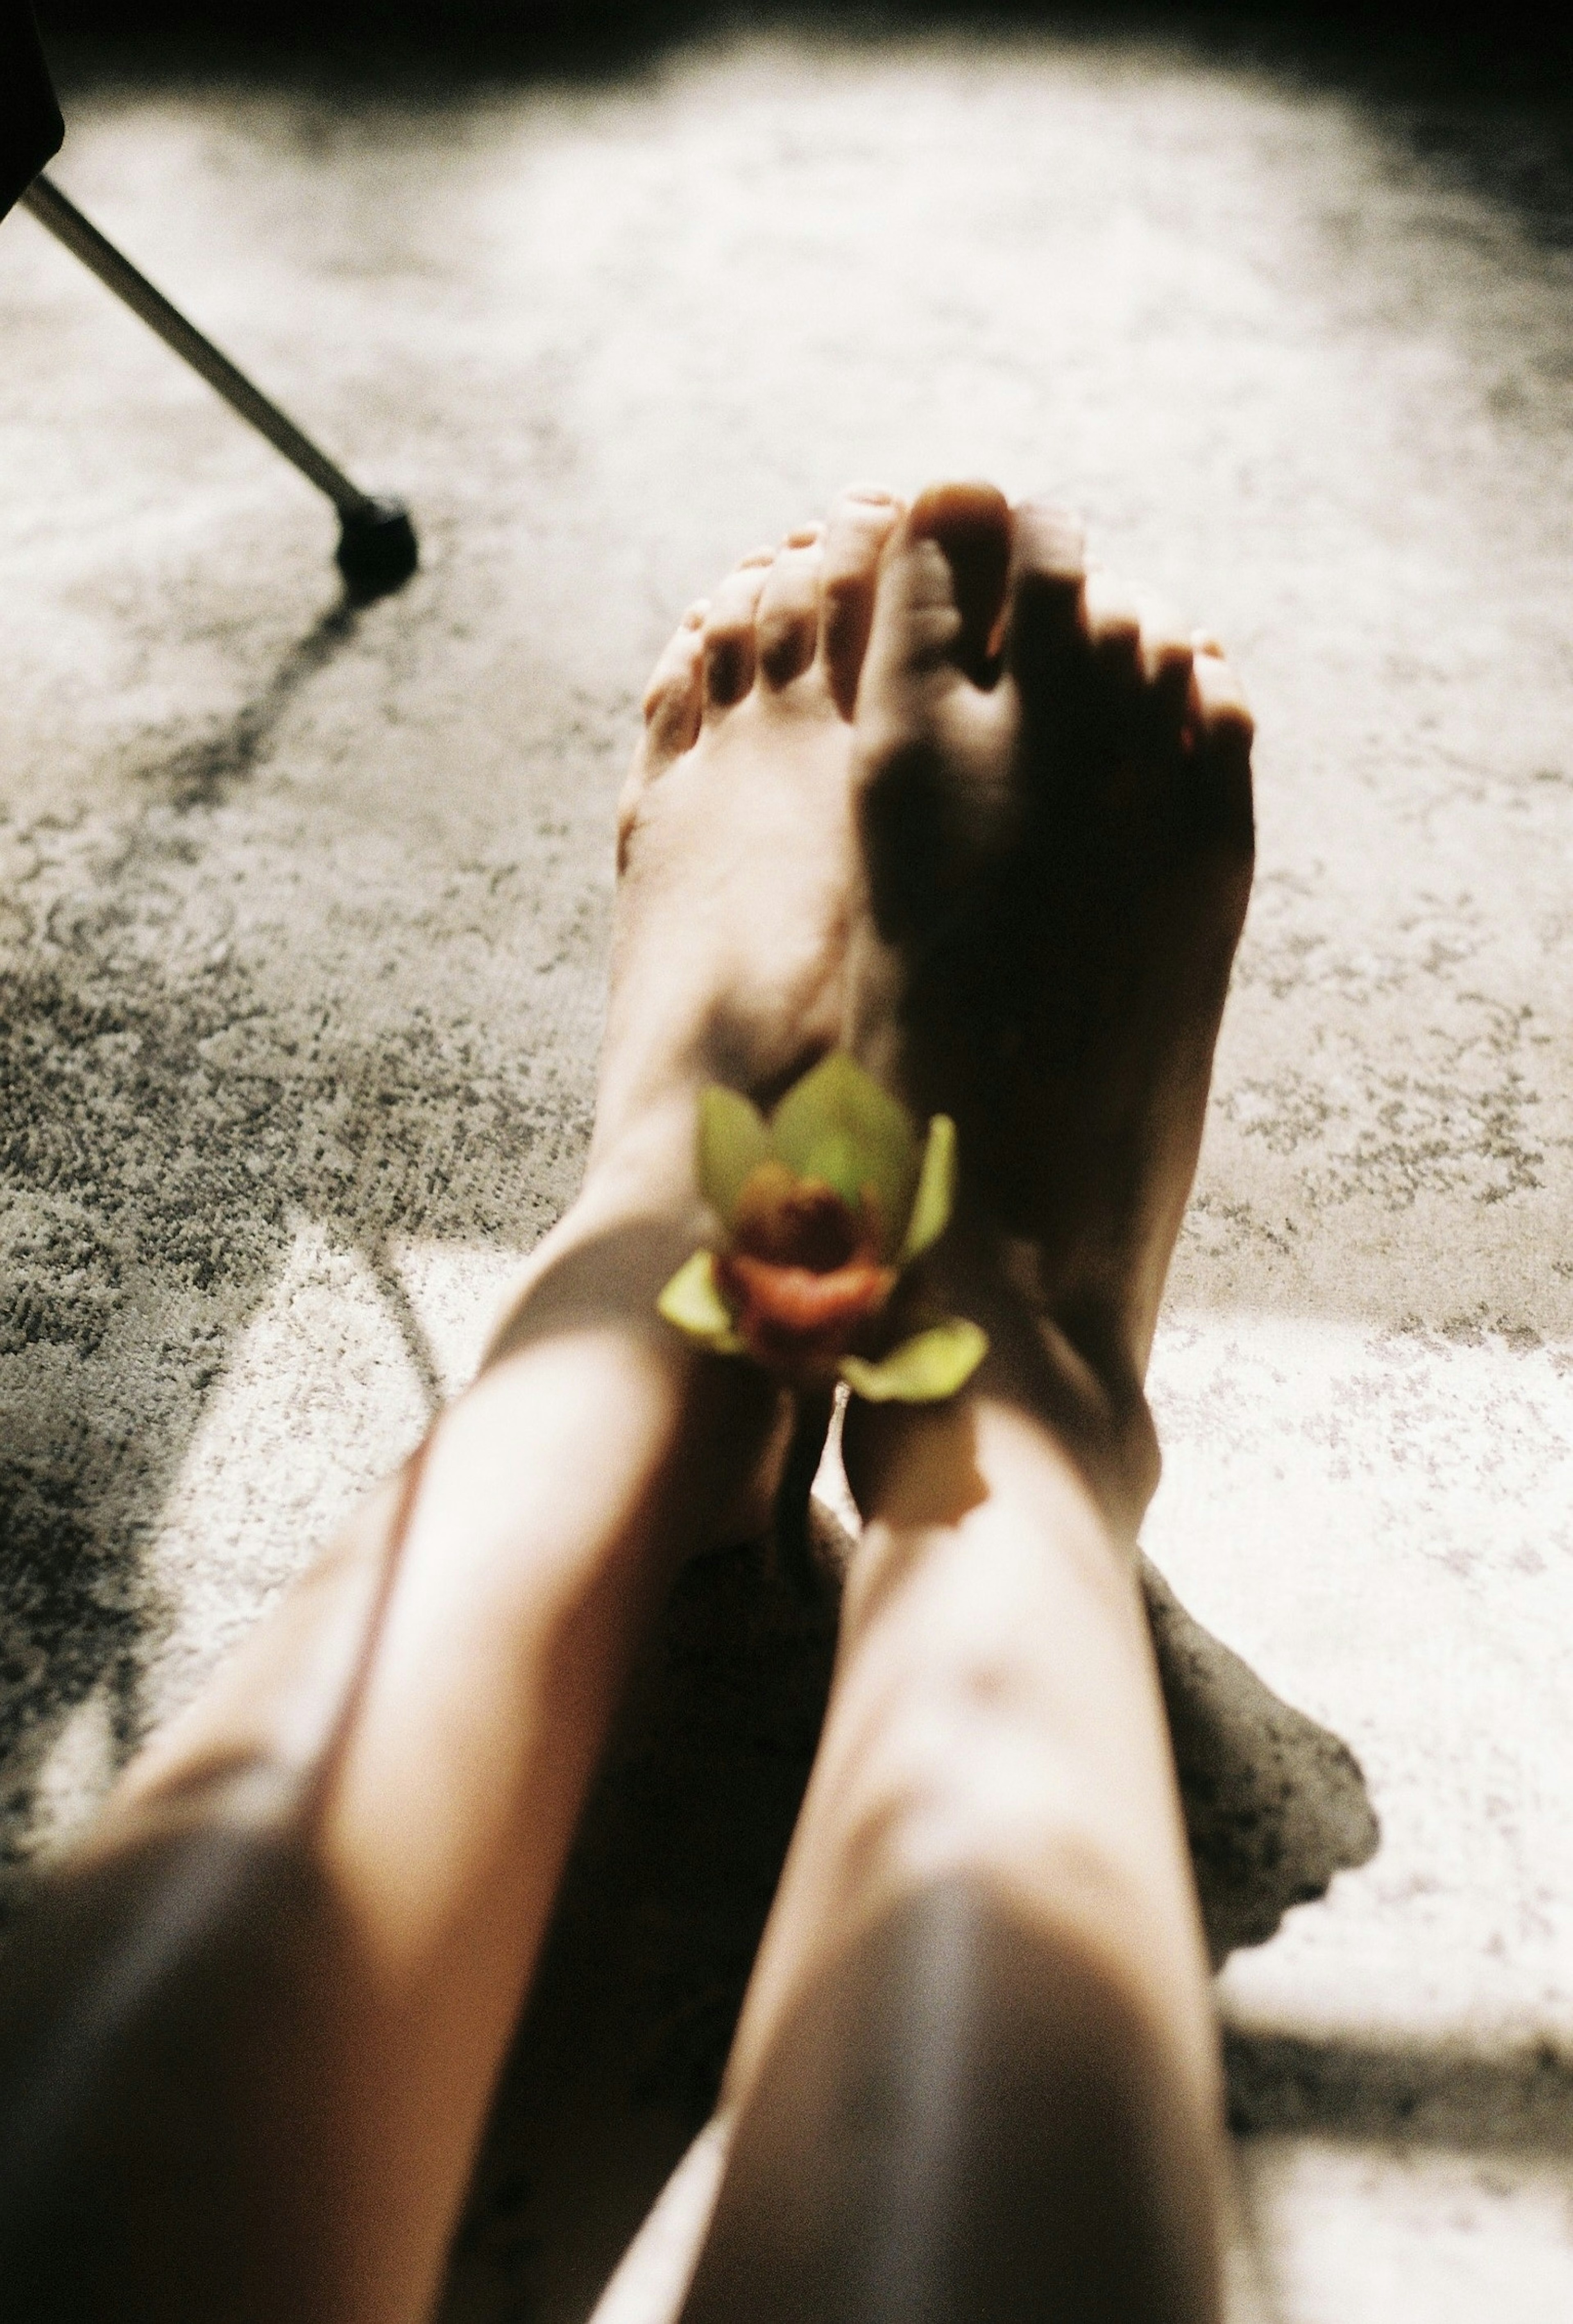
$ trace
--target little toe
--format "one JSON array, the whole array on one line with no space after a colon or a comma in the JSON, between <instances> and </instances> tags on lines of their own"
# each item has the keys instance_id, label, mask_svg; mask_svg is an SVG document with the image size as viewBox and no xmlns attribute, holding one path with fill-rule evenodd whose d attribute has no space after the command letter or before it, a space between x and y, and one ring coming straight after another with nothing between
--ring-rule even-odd
<instances>
[{"instance_id":1,"label":"little toe","mask_svg":"<svg viewBox=\"0 0 1573 2324\"><path fill-rule=\"evenodd\" d=\"M1241 684L1213 639L1208 637L1195 649L1190 685L1189 724L1191 807L1198 833L1238 849L1248 858L1254 837L1254 813L1251 764L1255 726Z\"/></svg>"},{"instance_id":2,"label":"little toe","mask_svg":"<svg viewBox=\"0 0 1573 2324\"><path fill-rule=\"evenodd\" d=\"M759 669L766 685L783 688L802 674L813 661L818 639L823 525L804 526L789 537L769 568L759 602L756 621Z\"/></svg>"},{"instance_id":3,"label":"little toe","mask_svg":"<svg viewBox=\"0 0 1573 2324\"><path fill-rule=\"evenodd\" d=\"M702 638L710 602L703 599L691 605L657 663L645 693L642 705L645 725L642 761L646 777L656 777L693 745L699 733L703 700Z\"/></svg>"},{"instance_id":4,"label":"little toe","mask_svg":"<svg viewBox=\"0 0 1573 2324\"><path fill-rule=\"evenodd\" d=\"M756 623L759 603L776 553L772 550L757 552L742 562L721 585L712 603L703 632L704 695L706 707L723 710L740 701L753 685L757 669L758 649Z\"/></svg>"},{"instance_id":5,"label":"little toe","mask_svg":"<svg viewBox=\"0 0 1573 2324\"><path fill-rule=\"evenodd\" d=\"M903 510L897 496L880 485L857 485L842 493L832 510L824 538L822 560L819 649L832 696L842 716L851 719L873 620L876 586L881 555Z\"/></svg>"},{"instance_id":6,"label":"little toe","mask_svg":"<svg viewBox=\"0 0 1573 2324\"><path fill-rule=\"evenodd\" d=\"M625 863L641 803L649 788L693 746L699 735L703 706L702 634L709 606L707 599L692 604L656 663L642 700L643 724L616 807L617 859L620 872Z\"/></svg>"}]
</instances>

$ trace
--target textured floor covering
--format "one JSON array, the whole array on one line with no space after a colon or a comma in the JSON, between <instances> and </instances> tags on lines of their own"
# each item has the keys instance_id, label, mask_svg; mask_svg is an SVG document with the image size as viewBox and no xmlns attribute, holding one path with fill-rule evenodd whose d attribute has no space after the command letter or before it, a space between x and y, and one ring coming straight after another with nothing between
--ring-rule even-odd
<instances>
[{"instance_id":1,"label":"textured floor covering","mask_svg":"<svg viewBox=\"0 0 1573 2324\"><path fill-rule=\"evenodd\" d=\"M947 42L858 51L787 42L696 54L612 85L485 86L424 100L236 86L88 90L75 101L60 182L367 479L409 493L428 562L405 595L354 615L336 605L326 518L307 493L24 217L0 232L0 1152L5 1834L12 1863L67 1836L136 1733L184 1694L472 1361L487 1299L573 1187L585 1141L610 883L606 819L643 673L676 613L744 547L819 507L847 477L979 471L1080 501L1108 558L1161 585L1232 641L1261 718L1261 876L1154 1384L1170 1461L1147 1545L1197 1615L1359 1754L1384 1831L1379 1853L1223 1976L1256 2297L1278 2324L1559 2320L1573 2304L1573 1840L1565 1810L1573 1591L1573 760L1570 750L1573 273L1541 171L1534 211L1501 193L1536 123L1389 107L1150 48ZM455 2317L581 2315L629 2222L615 2185L658 2180L702 2105L664 2035L632 2109L614 2013L601 2088L547 2024L510 2088L455 2269ZM698 1753L718 1667L774 1667L756 1600L726 1587L673 1632L664 1683ZM741 1709L721 1754L754 1754L728 1830L771 1800L737 1881L760 1901L805 1736L792 1690L776 1710ZM646 1741L598 1830L626 1853L685 1763ZM658 1995L666 2026L716 2004Z\"/></svg>"}]
</instances>

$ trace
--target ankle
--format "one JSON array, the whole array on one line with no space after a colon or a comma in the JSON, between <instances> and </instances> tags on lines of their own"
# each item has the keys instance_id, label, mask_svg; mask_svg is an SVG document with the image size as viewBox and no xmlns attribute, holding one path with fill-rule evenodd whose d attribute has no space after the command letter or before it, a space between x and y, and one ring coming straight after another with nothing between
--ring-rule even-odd
<instances>
[{"instance_id":1,"label":"ankle","mask_svg":"<svg viewBox=\"0 0 1573 2324\"><path fill-rule=\"evenodd\" d=\"M1131 1546L1158 1482L1162 1457L1136 1361L1120 1331L1092 1307L1062 1317L1044 1311L1017 1250L999 1237L961 1224L925 1264L920 1297L979 1323L989 1336L989 1353L969 1386L968 1396L1023 1415L1044 1433L1091 1496L1113 1540ZM896 1463L909 1467L914 1445L956 1407L871 1407L853 1405L844 1442L849 1480L861 1508Z\"/></svg>"}]
</instances>

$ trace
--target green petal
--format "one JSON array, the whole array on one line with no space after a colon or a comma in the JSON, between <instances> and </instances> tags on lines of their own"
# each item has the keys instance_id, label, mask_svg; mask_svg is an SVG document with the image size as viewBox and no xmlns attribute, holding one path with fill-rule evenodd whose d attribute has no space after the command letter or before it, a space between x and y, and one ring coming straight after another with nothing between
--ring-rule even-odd
<instances>
[{"instance_id":1,"label":"green petal","mask_svg":"<svg viewBox=\"0 0 1573 2324\"><path fill-rule=\"evenodd\" d=\"M903 1108L842 1052L833 1052L789 1091L770 1119L770 1139L776 1156L800 1177L824 1181L852 1204L869 1187L878 1206L883 1257L890 1257L899 1245L917 1185L920 1157L915 1130Z\"/></svg>"},{"instance_id":2,"label":"green petal","mask_svg":"<svg viewBox=\"0 0 1573 2324\"><path fill-rule=\"evenodd\" d=\"M875 1402L923 1403L942 1400L954 1394L972 1374L988 1351L988 1337L976 1324L958 1317L910 1338L876 1363L848 1356L840 1363L840 1374L855 1394Z\"/></svg>"},{"instance_id":3,"label":"green petal","mask_svg":"<svg viewBox=\"0 0 1573 2324\"><path fill-rule=\"evenodd\" d=\"M905 1266L938 1240L949 1222L953 1204L957 1172L957 1141L954 1123L948 1116L937 1115L931 1119L914 1201L900 1253L900 1263Z\"/></svg>"},{"instance_id":4,"label":"green petal","mask_svg":"<svg viewBox=\"0 0 1573 2324\"><path fill-rule=\"evenodd\" d=\"M744 1095L719 1084L710 1084L701 1093L696 1165L702 1192L724 1223L730 1223L741 1189L755 1167L770 1156L770 1136L761 1114Z\"/></svg>"},{"instance_id":5,"label":"green petal","mask_svg":"<svg viewBox=\"0 0 1573 2324\"><path fill-rule=\"evenodd\" d=\"M701 1250L686 1261L667 1282L656 1301L658 1312L676 1328L722 1354L743 1353L745 1344L734 1330L733 1320L715 1279L713 1254Z\"/></svg>"}]
</instances>

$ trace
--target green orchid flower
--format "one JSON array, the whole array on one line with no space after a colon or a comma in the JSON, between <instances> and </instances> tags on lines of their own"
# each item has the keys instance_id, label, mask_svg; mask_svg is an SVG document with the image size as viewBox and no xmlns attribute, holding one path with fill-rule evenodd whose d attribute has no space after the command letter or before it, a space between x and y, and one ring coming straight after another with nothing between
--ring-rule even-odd
<instances>
[{"instance_id":1,"label":"green orchid flower","mask_svg":"<svg viewBox=\"0 0 1573 2324\"><path fill-rule=\"evenodd\" d=\"M948 1116L934 1116L922 1139L905 1111L846 1055L837 1051L800 1079L767 1120L747 1098L721 1085L706 1087L700 1100L697 1157L700 1187L726 1231L722 1248L697 1251L669 1280L656 1304L667 1321L718 1353L749 1356L796 1388L824 1387L838 1379L871 1401L928 1402L950 1397L970 1378L988 1349L986 1334L966 1319L949 1318L879 1353L879 1323L904 1269L938 1240L951 1218L956 1179L956 1130Z\"/></svg>"}]
</instances>

